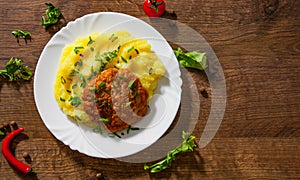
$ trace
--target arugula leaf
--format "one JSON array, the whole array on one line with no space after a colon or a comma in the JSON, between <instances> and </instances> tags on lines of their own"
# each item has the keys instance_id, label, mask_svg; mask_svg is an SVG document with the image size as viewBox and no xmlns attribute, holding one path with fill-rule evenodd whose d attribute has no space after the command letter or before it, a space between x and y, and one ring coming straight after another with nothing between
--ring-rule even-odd
<instances>
[{"instance_id":1,"label":"arugula leaf","mask_svg":"<svg viewBox=\"0 0 300 180\"><path fill-rule=\"evenodd\" d=\"M196 51L193 51L185 53L183 52L181 48L176 49L178 50L174 50L174 53L176 57L180 64L184 67L193 68L201 70L205 70L207 67L206 59L206 55L207 54Z\"/></svg>"},{"instance_id":2,"label":"arugula leaf","mask_svg":"<svg viewBox=\"0 0 300 180\"><path fill-rule=\"evenodd\" d=\"M145 164L144 166L144 170L150 170L151 173L154 173L159 172L165 169L170 167L173 160L175 160L175 155L181 152L193 151L194 147L196 147L196 145L194 142L195 136L192 136L187 133L183 131L182 133L182 137L184 140L182 144L178 147L175 149L168 152L166 158L161 161L150 166L149 166Z\"/></svg>"},{"instance_id":3,"label":"arugula leaf","mask_svg":"<svg viewBox=\"0 0 300 180\"><path fill-rule=\"evenodd\" d=\"M9 79L9 81L15 81L19 79L28 80L32 77L33 73L31 70L29 70L28 66L25 66L21 63L23 63L23 60L16 58L11 58L7 63L5 68L4 70L0 70L0 76L2 76L4 78Z\"/></svg>"},{"instance_id":4,"label":"arugula leaf","mask_svg":"<svg viewBox=\"0 0 300 180\"><path fill-rule=\"evenodd\" d=\"M56 7L51 3L45 3L48 7L47 11L46 9L47 20L43 15L42 18L42 25L46 27L56 24L59 20L59 18L61 15L60 9Z\"/></svg>"}]
</instances>

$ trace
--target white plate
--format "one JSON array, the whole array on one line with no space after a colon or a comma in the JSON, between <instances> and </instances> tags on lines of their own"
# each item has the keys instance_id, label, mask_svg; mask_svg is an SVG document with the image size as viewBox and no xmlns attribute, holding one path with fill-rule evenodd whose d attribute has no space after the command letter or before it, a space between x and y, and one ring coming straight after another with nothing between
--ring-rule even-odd
<instances>
[{"instance_id":1,"label":"white plate","mask_svg":"<svg viewBox=\"0 0 300 180\"><path fill-rule=\"evenodd\" d=\"M34 80L34 95L37 108L42 119L46 126L54 136L72 149L93 157L108 158L118 158L134 154L148 147L160 138L170 126L176 115L180 104L182 80L177 60L173 53L172 49L162 35L151 26L143 21L134 17L119 13L104 12L86 15L71 22L54 35L45 47L41 55L36 68ZM136 124L136 126L145 127L132 135L119 139L109 137L95 133L90 129L75 123L69 120L59 107L54 97L53 87L58 66L61 54L65 45L74 43L75 40L80 37L86 37L95 32L103 33L109 31L115 31L117 30L126 30L136 37L146 39L151 45L153 50L160 58L167 69L165 76L159 82L157 90L150 103L151 110L146 117ZM145 124L145 120L151 122Z\"/></svg>"}]
</instances>

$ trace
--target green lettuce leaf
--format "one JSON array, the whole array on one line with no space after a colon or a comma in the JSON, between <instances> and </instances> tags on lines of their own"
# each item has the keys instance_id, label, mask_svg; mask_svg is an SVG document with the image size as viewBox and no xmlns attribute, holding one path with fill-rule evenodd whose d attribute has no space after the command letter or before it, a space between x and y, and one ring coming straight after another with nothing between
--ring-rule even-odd
<instances>
[{"instance_id":1,"label":"green lettuce leaf","mask_svg":"<svg viewBox=\"0 0 300 180\"><path fill-rule=\"evenodd\" d=\"M174 50L174 53L178 61L183 67L199 69L200 70L205 70L208 66L206 60L206 55L207 54L196 51L193 51L184 53L181 48L176 49L178 50Z\"/></svg>"}]
</instances>

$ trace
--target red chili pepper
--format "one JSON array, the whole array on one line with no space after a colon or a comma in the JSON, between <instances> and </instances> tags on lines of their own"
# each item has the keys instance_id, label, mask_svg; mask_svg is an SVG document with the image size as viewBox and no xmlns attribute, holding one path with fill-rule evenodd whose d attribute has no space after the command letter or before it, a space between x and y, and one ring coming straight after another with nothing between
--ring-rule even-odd
<instances>
[{"instance_id":1,"label":"red chili pepper","mask_svg":"<svg viewBox=\"0 0 300 180\"><path fill-rule=\"evenodd\" d=\"M23 128L18 128L7 135L4 139L2 143L2 153L6 160L13 166L20 171L25 174L30 174L34 173L32 168L28 165L23 163L15 158L11 152L10 149L10 144L14 137L20 133L25 129Z\"/></svg>"}]
</instances>

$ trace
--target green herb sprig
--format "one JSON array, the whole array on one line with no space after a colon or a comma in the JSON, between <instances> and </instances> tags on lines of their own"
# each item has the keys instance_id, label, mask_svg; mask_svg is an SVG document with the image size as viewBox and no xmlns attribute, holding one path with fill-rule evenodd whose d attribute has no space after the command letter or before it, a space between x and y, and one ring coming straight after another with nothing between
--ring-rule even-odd
<instances>
[{"instance_id":1,"label":"green herb sprig","mask_svg":"<svg viewBox=\"0 0 300 180\"><path fill-rule=\"evenodd\" d=\"M100 121L106 123L110 123L110 119L106 118L100 118Z\"/></svg>"},{"instance_id":2,"label":"green herb sprig","mask_svg":"<svg viewBox=\"0 0 300 180\"><path fill-rule=\"evenodd\" d=\"M46 27L56 24L58 22L61 15L61 13L60 9L56 7L51 3L45 3L48 7L47 11L46 9L46 14L47 18L46 19L43 15L42 18L42 25Z\"/></svg>"},{"instance_id":3,"label":"green herb sprig","mask_svg":"<svg viewBox=\"0 0 300 180\"><path fill-rule=\"evenodd\" d=\"M12 35L16 38L18 43L19 43L19 38L21 38L25 40L26 43L28 41L26 40L31 40L31 33L27 32L28 31L17 30L13 30L12 33Z\"/></svg>"},{"instance_id":4,"label":"green herb sprig","mask_svg":"<svg viewBox=\"0 0 300 180\"><path fill-rule=\"evenodd\" d=\"M118 36L114 35L116 34L112 34L109 38L110 41L113 42L118 39Z\"/></svg>"},{"instance_id":5,"label":"green herb sprig","mask_svg":"<svg viewBox=\"0 0 300 180\"><path fill-rule=\"evenodd\" d=\"M32 77L33 73L28 67L29 66L25 66L21 63L23 63L23 60L16 58L11 58L7 63L4 70L0 70L0 76L1 76L6 79L9 79L9 81L15 81L20 79L24 80L28 80Z\"/></svg>"},{"instance_id":6,"label":"green herb sprig","mask_svg":"<svg viewBox=\"0 0 300 180\"><path fill-rule=\"evenodd\" d=\"M82 46L78 46L80 47L74 47L74 53L77 54L80 52L80 49L84 49L84 47Z\"/></svg>"},{"instance_id":7,"label":"green herb sprig","mask_svg":"<svg viewBox=\"0 0 300 180\"><path fill-rule=\"evenodd\" d=\"M89 42L87 43L87 47L88 46L94 43L95 42L91 37L90 35L89 38Z\"/></svg>"},{"instance_id":8,"label":"green herb sprig","mask_svg":"<svg viewBox=\"0 0 300 180\"><path fill-rule=\"evenodd\" d=\"M192 136L187 133L183 131L182 133L182 137L184 140L182 144L180 146L173 150L169 151L166 157L166 158L161 161L150 166L149 166L145 164L144 166L144 170L150 170L151 173L154 173L159 172L165 169L170 167L173 160L174 162L175 158L175 155L181 152L193 151L194 147L196 147L196 145L194 141L195 137L196 136Z\"/></svg>"},{"instance_id":9,"label":"green herb sprig","mask_svg":"<svg viewBox=\"0 0 300 180\"><path fill-rule=\"evenodd\" d=\"M102 132L102 127L99 123L95 129L94 127L93 131L96 133L102 134L103 130Z\"/></svg>"},{"instance_id":10,"label":"green herb sprig","mask_svg":"<svg viewBox=\"0 0 300 180\"><path fill-rule=\"evenodd\" d=\"M82 99L78 96L73 96L75 97L70 96L72 97L69 99L70 104L75 107L77 107L82 103Z\"/></svg>"},{"instance_id":11,"label":"green herb sprig","mask_svg":"<svg viewBox=\"0 0 300 180\"><path fill-rule=\"evenodd\" d=\"M174 53L176 57L180 64L184 67L193 68L201 70L205 70L208 66L206 62L206 55L207 54L196 51L193 51L184 53L181 48L176 49L178 50L174 50Z\"/></svg>"}]
</instances>

